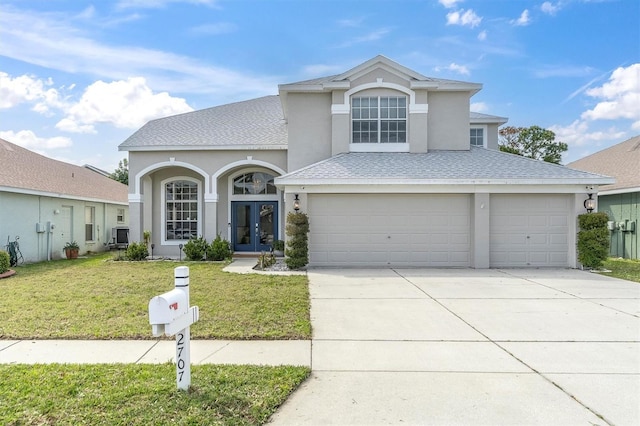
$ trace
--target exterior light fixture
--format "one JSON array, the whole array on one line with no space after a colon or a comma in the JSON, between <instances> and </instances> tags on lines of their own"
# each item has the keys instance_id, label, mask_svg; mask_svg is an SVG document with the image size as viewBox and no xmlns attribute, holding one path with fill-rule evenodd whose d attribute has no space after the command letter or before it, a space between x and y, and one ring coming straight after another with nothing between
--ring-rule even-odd
<instances>
[{"instance_id":1,"label":"exterior light fixture","mask_svg":"<svg viewBox=\"0 0 640 426\"><path fill-rule=\"evenodd\" d=\"M298 194L295 194L294 203L294 211L297 212L300 210L300 202Z\"/></svg>"},{"instance_id":2,"label":"exterior light fixture","mask_svg":"<svg viewBox=\"0 0 640 426\"><path fill-rule=\"evenodd\" d=\"M181 243L177 246L179 246L179 259L181 262L181 253L182 255L183 244Z\"/></svg>"},{"instance_id":3,"label":"exterior light fixture","mask_svg":"<svg viewBox=\"0 0 640 426\"><path fill-rule=\"evenodd\" d=\"M592 197L593 194L589 193L588 196L588 200L587 198L584 202L584 206L588 213L592 213L595 208L595 201Z\"/></svg>"}]
</instances>

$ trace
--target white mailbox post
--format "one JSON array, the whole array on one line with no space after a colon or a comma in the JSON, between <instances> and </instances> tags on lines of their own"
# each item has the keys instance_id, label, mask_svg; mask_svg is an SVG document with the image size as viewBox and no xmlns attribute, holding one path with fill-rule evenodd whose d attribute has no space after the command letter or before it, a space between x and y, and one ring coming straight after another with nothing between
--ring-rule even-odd
<instances>
[{"instance_id":1,"label":"white mailbox post","mask_svg":"<svg viewBox=\"0 0 640 426\"><path fill-rule=\"evenodd\" d=\"M199 318L199 310L197 306L189 307L189 268L184 266L174 268L175 288L168 292L152 298L149 303L149 321L152 327L152 335L156 337L166 334L167 336L176 335L176 380L178 389L187 390L191 383L190 364L190 325L196 322Z\"/></svg>"}]
</instances>

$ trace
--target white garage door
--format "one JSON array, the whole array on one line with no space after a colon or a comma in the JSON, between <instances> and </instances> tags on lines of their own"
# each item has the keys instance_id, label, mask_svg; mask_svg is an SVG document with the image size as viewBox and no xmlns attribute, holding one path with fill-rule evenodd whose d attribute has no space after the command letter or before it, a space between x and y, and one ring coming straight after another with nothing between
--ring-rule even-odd
<instances>
[{"instance_id":1,"label":"white garage door","mask_svg":"<svg viewBox=\"0 0 640 426\"><path fill-rule=\"evenodd\" d=\"M490 267L568 267L568 243L569 221L571 208L570 197L566 195L547 195L497 194L491 196L490 243Z\"/></svg>"},{"instance_id":2,"label":"white garage door","mask_svg":"<svg viewBox=\"0 0 640 426\"><path fill-rule=\"evenodd\" d=\"M468 267L470 263L469 196L465 195L377 194L310 194L308 198L310 221L309 250L310 266L397 266Z\"/></svg>"}]
</instances>

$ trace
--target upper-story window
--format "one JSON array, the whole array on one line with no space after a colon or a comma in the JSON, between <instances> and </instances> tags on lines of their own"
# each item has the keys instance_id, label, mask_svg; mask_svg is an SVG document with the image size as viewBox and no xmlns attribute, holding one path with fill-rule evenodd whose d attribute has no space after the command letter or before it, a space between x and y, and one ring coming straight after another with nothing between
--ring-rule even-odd
<instances>
[{"instance_id":1,"label":"upper-story window","mask_svg":"<svg viewBox=\"0 0 640 426\"><path fill-rule=\"evenodd\" d=\"M477 128L474 127L470 128L470 146L485 147L486 145L484 128L480 127Z\"/></svg>"},{"instance_id":2,"label":"upper-story window","mask_svg":"<svg viewBox=\"0 0 640 426\"><path fill-rule=\"evenodd\" d=\"M352 143L407 143L407 102L406 97L388 96L374 96L372 97L354 97L351 102L352 124Z\"/></svg>"}]
</instances>

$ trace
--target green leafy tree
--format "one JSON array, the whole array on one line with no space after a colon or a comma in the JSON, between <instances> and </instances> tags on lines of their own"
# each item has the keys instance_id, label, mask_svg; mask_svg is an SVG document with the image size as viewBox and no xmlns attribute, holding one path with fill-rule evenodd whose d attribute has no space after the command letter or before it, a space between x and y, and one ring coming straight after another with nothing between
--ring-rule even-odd
<instances>
[{"instance_id":1,"label":"green leafy tree","mask_svg":"<svg viewBox=\"0 0 640 426\"><path fill-rule=\"evenodd\" d=\"M555 141L555 132L534 125L529 128L508 126L500 129L499 134L499 147L501 151L519 155L526 157L551 163L560 164L562 158L562 154L567 151L568 146L565 142Z\"/></svg>"},{"instance_id":2,"label":"green leafy tree","mask_svg":"<svg viewBox=\"0 0 640 426\"><path fill-rule=\"evenodd\" d=\"M110 176L111 178L124 184L128 186L128 177L129 173L128 168L128 161L125 157L124 159L120 161L118 167Z\"/></svg>"}]
</instances>

